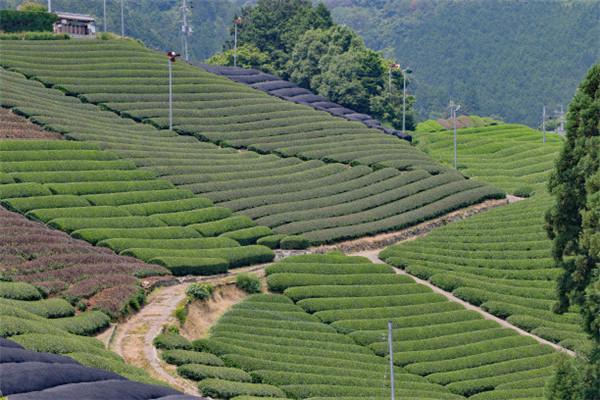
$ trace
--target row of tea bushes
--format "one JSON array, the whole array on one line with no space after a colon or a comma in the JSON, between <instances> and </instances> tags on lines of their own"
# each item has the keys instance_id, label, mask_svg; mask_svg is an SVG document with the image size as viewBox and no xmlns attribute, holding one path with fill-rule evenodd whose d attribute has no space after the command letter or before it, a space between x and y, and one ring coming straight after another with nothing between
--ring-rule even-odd
<instances>
[{"instance_id":1,"label":"row of tea bushes","mask_svg":"<svg viewBox=\"0 0 600 400\"><path fill-rule=\"evenodd\" d=\"M175 188L171 182L158 178L151 171L140 171L130 162L120 160L115 153L100 149L92 143L68 141L36 141L32 142L3 140L0 144L0 169L16 182L0 185L0 199L5 206L47 223L51 227L70 233L73 237L110 247L121 254L132 255L129 249L138 248L160 249L160 264L172 270L173 274L212 274L225 272L228 268L257 263L251 251L238 247L253 244L261 237L271 235L272 231L265 226L223 232L220 238L204 238L194 226L209 223L217 224L233 215L230 209L214 206L210 200L197 197L189 191ZM181 249L194 249L194 255L188 256L184 267L175 259ZM270 261L274 255L270 249L260 246L261 261ZM93 163L94 169L90 171L82 168L78 161ZM119 246L111 247L117 238ZM103 173L104 178L98 181L99 173ZM122 162L117 168L113 162ZM77 181L70 181L73 176Z\"/></svg>"},{"instance_id":2,"label":"row of tea bushes","mask_svg":"<svg viewBox=\"0 0 600 400\"><path fill-rule=\"evenodd\" d=\"M177 64L176 68L188 85L197 90L176 95L175 120L184 120L196 127L213 128L208 123L225 123L240 115L247 121L229 124L219 135L242 135L228 140L212 139L221 147L144 124L139 124L81 103L74 98L20 79L15 74L6 74L7 89L3 102L37 122L79 140L94 141L179 186L211 199L218 204L244 214L273 229L276 234L302 234L314 244L343 240L398 229L485 199L504 196L502 191L483 185L475 189L459 175L436 167L429 157L419 152L404 141L366 128L359 122L350 122L282 101L193 67ZM74 78L93 81L93 87L104 93L78 93L81 98L108 107L124 116L153 123L164 128L165 98L159 95L118 93L118 86L143 91L141 82L157 76L157 62L148 60L155 54L141 48L132 49L132 55L140 58L124 71L109 64L95 65L96 57L103 53L120 54L124 51L121 44L108 42L106 47L92 47L88 67L69 68ZM21 61L9 48L9 63L24 73L73 91L72 84L60 84L60 75L35 62L35 58ZM424 193L420 195L414 191L419 179L440 186L449 180L456 180L458 193L450 194L442 190L432 202L423 202ZM373 216L373 221L364 221L364 214L371 202L403 214L399 220L386 218L385 210ZM243 126L250 127L256 146L234 141L250 137L247 131L240 130ZM323 228L319 224L320 215L336 218ZM255 151L237 151L226 146L241 147ZM279 121L293 121L294 125L279 126ZM56 52L71 52L72 48L55 48ZM444 175L439 181L431 178L431 173ZM257 125L276 125L257 131ZM415 184L405 191L397 189L411 183ZM272 104L278 111L263 112ZM74 42L79 50L83 50L86 44ZM224 91L217 90L213 81L223 86ZM91 67L98 72L98 76L88 73ZM188 128L175 127L182 134ZM418 166L422 161L430 167ZM277 142L267 143L269 137ZM344 126L342 135L339 124Z\"/></svg>"},{"instance_id":3,"label":"row of tea bushes","mask_svg":"<svg viewBox=\"0 0 600 400\"><path fill-rule=\"evenodd\" d=\"M350 338L337 332L300 308L283 295L256 294L248 297L228 311L211 330L210 338L189 342L180 336L172 333L164 334L156 338L155 345L163 349L162 356L165 361L177 365L179 374L189 379L206 378L198 384L203 393L226 399L236 395L273 396L295 398L311 398L317 396L332 398L351 396L383 397L389 394L389 369L386 360L373 354L368 348L358 345ZM441 386L429 383L425 379L396 367L397 396L404 398L459 399L464 398L451 393ZM214 381L223 378L236 378L234 383Z\"/></svg>"},{"instance_id":4,"label":"row of tea bushes","mask_svg":"<svg viewBox=\"0 0 600 400\"><path fill-rule=\"evenodd\" d=\"M503 384L540 378L548 378L552 373L557 354L552 348L485 319L477 312L466 310L459 304L451 302L441 295L433 293L429 288L415 283L411 277L395 274L390 266L372 264L372 270L368 270L369 261L361 257L348 257L337 255L290 256L267 269L267 282L271 290L281 292L314 317L360 344L368 347L379 356L388 355L387 330L388 320L393 324L394 362L408 372L425 377L428 382L443 385L452 392L469 397L481 393L488 393L493 397L496 388ZM539 384L529 388L533 398L543 397L544 380L540 379ZM228 321L226 315L220 323ZM514 390L521 390L517 384Z\"/></svg>"},{"instance_id":5,"label":"row of tea bushes","mask_svg":"<svg viewBox=\"0 0 600 400\"><path fill-rule=\"evenodd\" d=\"M539 194L530 199L482 214L461 222L449 225L432 232L426 237L407 243L390 247L379 255L383 260L423 279L427 279L436 285L475 305L480 306L492 313L532 333L570 348L575 348L586 340L578 313L574 310L561 315L553 313L552 309L556 299L556 280L562 271L554 265L551 253L552 245L543 228L544 215L552 200L547 195Z\"/></svg>"}]
</instances>

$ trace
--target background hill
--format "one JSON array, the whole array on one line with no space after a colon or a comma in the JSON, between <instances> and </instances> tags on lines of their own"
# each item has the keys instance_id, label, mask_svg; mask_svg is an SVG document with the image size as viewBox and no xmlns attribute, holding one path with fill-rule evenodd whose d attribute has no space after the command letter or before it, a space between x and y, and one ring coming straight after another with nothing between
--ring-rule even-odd
<instances>
[{"instance_id":1,"label":"background hill","mask_svg":"<svg viewBox=\"0 0 600 400\"><path fill-rule=\"evenodd\" d=\"M592 0L573 1L569 0L513 2L494 0L482 1L380 0L324 0L332 11L335 22L349 25L363 37L370 48L384 51L385 55L413 68L413 89L417 99L415 107L421 118L436 117L444 113L448 100L452 98L462 104L464 113L499 116L506 121L538 126L541 119L541 109L543 102L552 110L568 103L586 70L600 58L600 3ZM126 34L142 40L149 47L160 49L181 49L179 0L138 0L126 2ZM193 6L190 22L194 30L190 45L190 58L196 61L204 60L220 50L227 39L230 22L240 6L255 1L233 0L189 0ZM53 0L53 9L90 13L98 17L102 15L102 1ZM109 31L120 32L119 0L107 0ZM15 8L21 0L0 0L0 8Z\"/></svg>"},{"instance_id":2,"label":"background hill","mask_svg":"<svg viewBox=\"0 0 600 400\"><path fill-rule=\"evenodd\" d=\"M436 112L444 111L450 97L461 103L465 113L481 115L497 115L510 122L517 122L535 126L540 125L542 103L554 108L562 103L566 107L587 69L600 58L600 1L511 1L491 0L481 1L381 0L326 0L336 22L347 24L363 36L368 46L376 50L383 50L402 64L414 68L416 107L421 117L434 116Z\"/></svg>"}]
</instances>

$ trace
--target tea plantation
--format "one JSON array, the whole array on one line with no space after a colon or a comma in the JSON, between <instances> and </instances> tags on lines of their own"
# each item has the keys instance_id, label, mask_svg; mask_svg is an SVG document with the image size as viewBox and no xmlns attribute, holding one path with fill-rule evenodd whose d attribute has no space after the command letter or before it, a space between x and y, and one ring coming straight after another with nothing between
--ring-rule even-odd
<instances>
[{"instance_id":1,"label":"tea plantation","mask_svg":"<svg viewBox=\"0 0 600 400\"><path fill-rule=\"evenodd\" d=\"M530 199L482 214L439 229L420 239L391 247L380 253L380 257L390 264L403 268L413 275L429 280L436 285L475 305L480 305L488 311L540 336L570 348L575 348L585 340L579 315L576 311L559 315L551 311L556 299L556 279L562 271L555 266L551 256L552 245L543 228L544 215L551 203L549 195L537 195Z\"/></svg>"},{"instance_id":2,"label":"tea plantation","mask_svg":"<svg viewBox=\"0 0 600 400\"><path fill-rule=\"evenodd\" d=\"M522 125L514 124L500 124L491 126L468 128L458 130L457 145L457 168L466 175L487 182L517 195L528 195L534 191L543 191L563 141L562 137L552 133L547 133L545 144L541 132ZM441 162L449 166L453 165L453 130L437 132L419 132L415 135L419 148Z\"/></svg>"},{"instance_id":3,"label":"tea plantation","mask_svg":"<svg viewBox=\"0 0 600 400\"><path fill-rule=\"evenodd\" d=\"M217 204L251 218L235 218L227 220L232 228L243 229L259 224L268 226L278 235L304 235L315 244L359 237L403 228L488 198L503 197L503 191L474 180L467 180L455 172L443 170L434 175L418 166L408 172L383 166L351 165L335 162L324 156L310 159L258 153L254 151L239 151L135 122L45 87L18 74L0 71L4 88L0 98L3 106L30 117L33 121L74 139L94 142L117 153L122 158L133 161L137 166L151 171L188 192L208 197ZM286 102L187 65L181 65L182 70L202 81L210 78L224 83L223 89L233 90L235 95L250 96L250 101L269 101L286 107ZM223 93L198 84L202 94L199 100L193 100L186 94L178 94L182 107L207 107L218 110L231 101L221 99ZM147 64L133 64L132 74L157 74L162 56L139 47L132 47L151 59ZM371 137L395 143L413 153L428 158L406 142L374 130L369 130ZM123 43L110 41L103 44L91 44L103 52ZM329 115L328 120L335 125L352 123ZM109 81L103 84L106 90L119 88ZM107 74L120 74L117 63ZM75 41L67 49L85 45ZM8 51L2 62L13 58ZM220 231L211 224L206 229ZM322 135L330 136L331 131L322 131ZM4 40L1 44L4 55L6 45ZM92 68L98 72L103 64ZM212 97L220 98L216 104ZM88 101L87 95L79 95ZM298 130L305 132L300 124Z\"/></svg>"},{"instance_id":4,"label":"tea plantation","mask_svg":"<svg viewBox=\"0 0 600 400\"><path fill-rule=\"evenodd\" d=\"M467 310L405 276L395 274L391 266L374 264L363 258L332 254L289 257L267 268L269 290L278 294L251 296L227 312L212 329L210 337L190 343L176 335L170 334L157 338L156 345L170 350L162 352L165 361L178 365L179 375L199 381L200 388L214 385L215 374L225 367L242 369L256 382L276 386L290 398L383 399L389 395L389 370L387 358L387 324L390 319L393 324L395 375L398 398L441 399L458 399L464 396L474 399L542 399L544 383L552 372L557 353L551 348L486 319L476 312ZM243 381L249 378L238 371L235 378L223 375L219 379ZM193 373L196 363L206 366ZM221 360L213 358L208 353L216 354ZM245 394L241 385L238 394Z\"/></svg>"},{"instance_id":5,"label":"tea plantation","mask_svg":"<svg viewBox=\"0 0 600 400\"><path fill-rule=\"evenodd\" d=\"M224 224L223 220L232 216L232 210L214 206L210 200L196 196L190 191L177 188L169 181L157 178L154 173L137 169L131 161L120 159L117 154L104 150L91 143L68 141L41 141L1 140L0 145L0 171L15 182L0 184L0 200L4 206L46 223L50 226L70 233L73 237L113 249L124 255L131 255L146 261L166 266L175 274L213 274L226 271L228 267L236 267L273 260L273 253L268 247L253 245L244 246L227 236L211 238L201 235L195 224L215 223ZM225 229L224 234L235 234Z\"/></svg>"}]
</instances>

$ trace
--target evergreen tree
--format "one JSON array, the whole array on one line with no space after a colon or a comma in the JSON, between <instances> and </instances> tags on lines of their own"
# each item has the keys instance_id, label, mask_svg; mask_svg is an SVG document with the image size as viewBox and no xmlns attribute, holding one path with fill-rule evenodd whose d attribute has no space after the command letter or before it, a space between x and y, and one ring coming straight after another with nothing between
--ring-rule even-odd
<instances>
[{"instance_id":1,"label":"evergreen tree","mask_svg":"<svg viewBox=\"0 0 600 400\"><path fill-rule=\"evenodd\" d=\"M584 327L592 339L594 347L588 357L589 365L584 378L585 384L585 399L599 399L600 390L600 182L600 64L596 64L589 72L577 91L568 111L567 122L567 138L549 184L549 189L556 199L555 205L547 214L547 229L550 237L553 241L553 255L558 265L564 270L558 282L559 301L555 311L565 312L571 304L579 306L584 320Z\"/></svg>"}]
</instances>

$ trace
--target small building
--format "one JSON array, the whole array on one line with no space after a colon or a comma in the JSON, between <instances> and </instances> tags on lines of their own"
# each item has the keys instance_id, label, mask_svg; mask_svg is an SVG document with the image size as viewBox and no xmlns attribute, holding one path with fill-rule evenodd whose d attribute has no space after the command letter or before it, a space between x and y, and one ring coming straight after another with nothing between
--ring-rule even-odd
<instances>
[{"instance_id":1,"label":"small building","mask_svg":"<svg viewBox=\"0 0 600 400\"><path fill-rule=\"evenodd\" d=\"M96 32L95 19L90 15L61 12L55 12L59 19L54 23L53 28L54 33L65 33L75 37L95 37Z\"/></svg>"}]
</instances>

